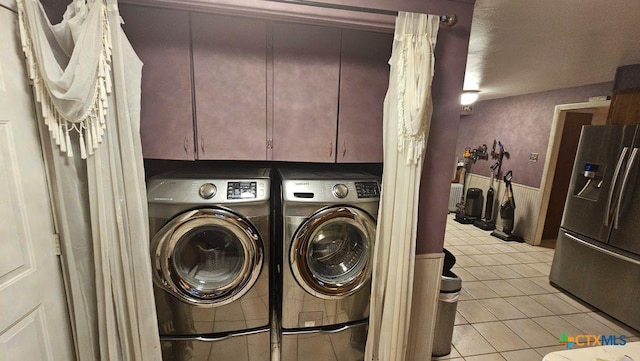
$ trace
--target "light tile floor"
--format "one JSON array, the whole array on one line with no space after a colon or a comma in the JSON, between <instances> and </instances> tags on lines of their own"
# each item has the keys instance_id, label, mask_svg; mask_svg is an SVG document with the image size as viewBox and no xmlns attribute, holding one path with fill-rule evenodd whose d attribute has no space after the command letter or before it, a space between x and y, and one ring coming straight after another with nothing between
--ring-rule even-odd
<instances>
[{"instance_id":1,"label":"light tile floor","mask_svg":"<svg viewBox=\"0 0 640 361\"><path fill-rule=\"evenodd\" d=\"M609 317L550 285L548 278L554 250L549 248L535 247L525 243L505 242L474 226L456 223L452 214L448 217L444 246L455 255L457 262L452 271L462 278L462 290L458 304L453 336L452 354L432 360L480 361L509 360L519 361L540 360L546 353L567 349L557 341L563 332L570 336L582 334L603 335L626 335L628 341L640 341L640 333Z\"/></svg>"}]
</instances>

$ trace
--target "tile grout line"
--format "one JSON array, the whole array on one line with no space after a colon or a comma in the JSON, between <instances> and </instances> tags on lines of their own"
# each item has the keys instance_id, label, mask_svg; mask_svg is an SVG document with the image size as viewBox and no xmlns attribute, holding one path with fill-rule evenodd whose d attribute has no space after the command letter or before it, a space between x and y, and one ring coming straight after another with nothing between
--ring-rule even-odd
<instances>
[{"instance_id":1,"label":"tile grout line","mask_svg":"<svg viewBox=\"0 0 640 361\"><path fill-rule=\"evenodd\" d=\"M453 267L453 272L460 271L463 282L463 297L459 300L470 306L464 312L470 312L466 317L458 309L454 329L454 343L456 330L463 326L470 326L494 352L482 353L464 356L453 343L452 348L452 355L433 359L437 360L464 360L478 356L494 355L501 360L506 360L505 353L531 350L527 355L533 353L540 355L536 360L548 353L563 348L561 344L538 347L533 347L506 322L529 320L543 331L542 335L559 336L537 322L536 319L549 317L562 320L577 330L585 330L590 326L597 327L595 331L614 332L627 330L629 327L611 319L600 311L585 304L549 284L548 275L553 259L553 249L533 246L525 243L506 243L470 225L463 225L452 221L452 215L448 215L444 244L447 249L451 248L456 258L461 261ZM490 342L488 337L480 332L476 324L499 323L530 347L501 351ZM513 317L486 306L491 301L502 300L523 316L514 313ZM487 313L496 319L470 322L469 318L483 319L488 316L472 317L473 307ZM525 301L530 300L532 309L520 309L526 305L519 301L519 307L508 300L526 296ZM633 340L640 340L640 331L629 332ZM510 276L504 268L498 270L502 265L516 274ZM509 295L514 290L523 294ZM465 277L474 277L466 282ZM466 291L465 284L469 287Z\"/></svg>"}]
</instances>

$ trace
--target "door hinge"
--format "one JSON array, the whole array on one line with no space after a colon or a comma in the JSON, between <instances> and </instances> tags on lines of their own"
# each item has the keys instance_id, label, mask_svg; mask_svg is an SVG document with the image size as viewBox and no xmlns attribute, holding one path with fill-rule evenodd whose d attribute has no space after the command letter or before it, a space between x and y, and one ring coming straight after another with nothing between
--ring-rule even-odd
<instances>
[{"instance_id":1,"label":"door hinge","mask_svg":"<svg viewBox=\"0 0 640 361\"><path fill-rule=\"evenodd\" d=\"M53 234L54 249L55 255L59 256L61 255L61 251L60 240L59 234L55 233L57 234Z\"/></svg>"},{"instance_id":2,"label":"door hinge","mask_svg":"<svg viewBox=\"0 0 640 361\"><path fill-rule=\"evenodd\" d=\"M267 139L267 149L273 149L273 139Z\"/></svg>"}]
</instances>

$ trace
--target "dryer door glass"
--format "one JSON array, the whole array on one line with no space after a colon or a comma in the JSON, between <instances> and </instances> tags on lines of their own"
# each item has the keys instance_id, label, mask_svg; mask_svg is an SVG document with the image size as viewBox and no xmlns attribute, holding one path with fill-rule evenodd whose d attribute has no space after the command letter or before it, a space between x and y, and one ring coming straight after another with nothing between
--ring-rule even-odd
<instances>
[{"instance_id":1,"label":"dryer door glass","mask_svg":"<svg viewBox=\"0 0 640 361\"><path fill-rule=\"evenodd\" d=\"M162 287L187 303L199 305L221 305L229 303L244 295L255 283L262 268L264 250L261 239L256 230L249 221L226 209L207 208L186 212L173 219L158 232L153 241L154 280Z\"/></svg>"},{"instance_id":2,"label":"dryer door glass","mask_svg":"<svg viewBox=\"0 0 640 361\"><path fill-rule=\"evenodd\" d=\"M353 207L340 206L323 209L312 216L300 226L294 237L290 253L290 258L294 264L292 268L295 276L303 288L309 292L319 297L329 298L342 297L354 293L369 281L371 273L373 242L375 238L375 220L365 212Z\"/></svg>"}]
</instances>

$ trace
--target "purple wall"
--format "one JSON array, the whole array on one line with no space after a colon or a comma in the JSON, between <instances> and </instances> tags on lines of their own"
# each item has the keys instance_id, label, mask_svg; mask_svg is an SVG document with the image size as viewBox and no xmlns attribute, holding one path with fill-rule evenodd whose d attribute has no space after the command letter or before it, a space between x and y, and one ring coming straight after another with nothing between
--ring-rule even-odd
<instances>
[{"instance_id":1,"label":"purple wall","mask_svg":"<svg viewBox=\"0 0 640 361\"><path fill-rule=\"evenodd\" d=\"M514 176L513 182L537 188L540 187L555 106L562 104L585 102L592 96L610 95L613 82L596 84L491 100L476 103L473 110L473 114L461 117L460 126L455 154L461 157L465 147L474 147L484 144L491 148L494 139L499 140L505 145L505 149L510 153L510 159L504 159L502 171L513 170ZM490 175L489 166L493 163L490 161L478 160L473 167L472 173L486 176ZM529 162L530 153L539 153L537 162Z\"/></svg>"},{"instance_id":2,"label":"purple wall","mask_svg":"<svg viewBox=\"0 0 640 361\"><path fill-rule=\"evenodd\" d=\"M41 2L42 6L45 10L49 19L52 24L56 24L60 22L65 11L67 7L71 1L67 0L50 0Z\"/></svg>"},{"instance_id":3,"label":"purple wall","mask_svg":"<svg viewBox=\"0 0 640 361\"><path fill-rule=\"evenodd\" d=\"M450 10L439 11L440 14L458 14L459 23L453 28L441 26L436 46L435 57L435 73L432 86L432 96L434 107L421 181L420 191L419 214L416 249L416 254L437 253L442 251L445 230L451 178L455 158L454 154L460 120L460 107L459 100L463 85L473 8L473 4L450 1L438 1L442 3L449 3Z\"/></svg>"}]
</instances>

